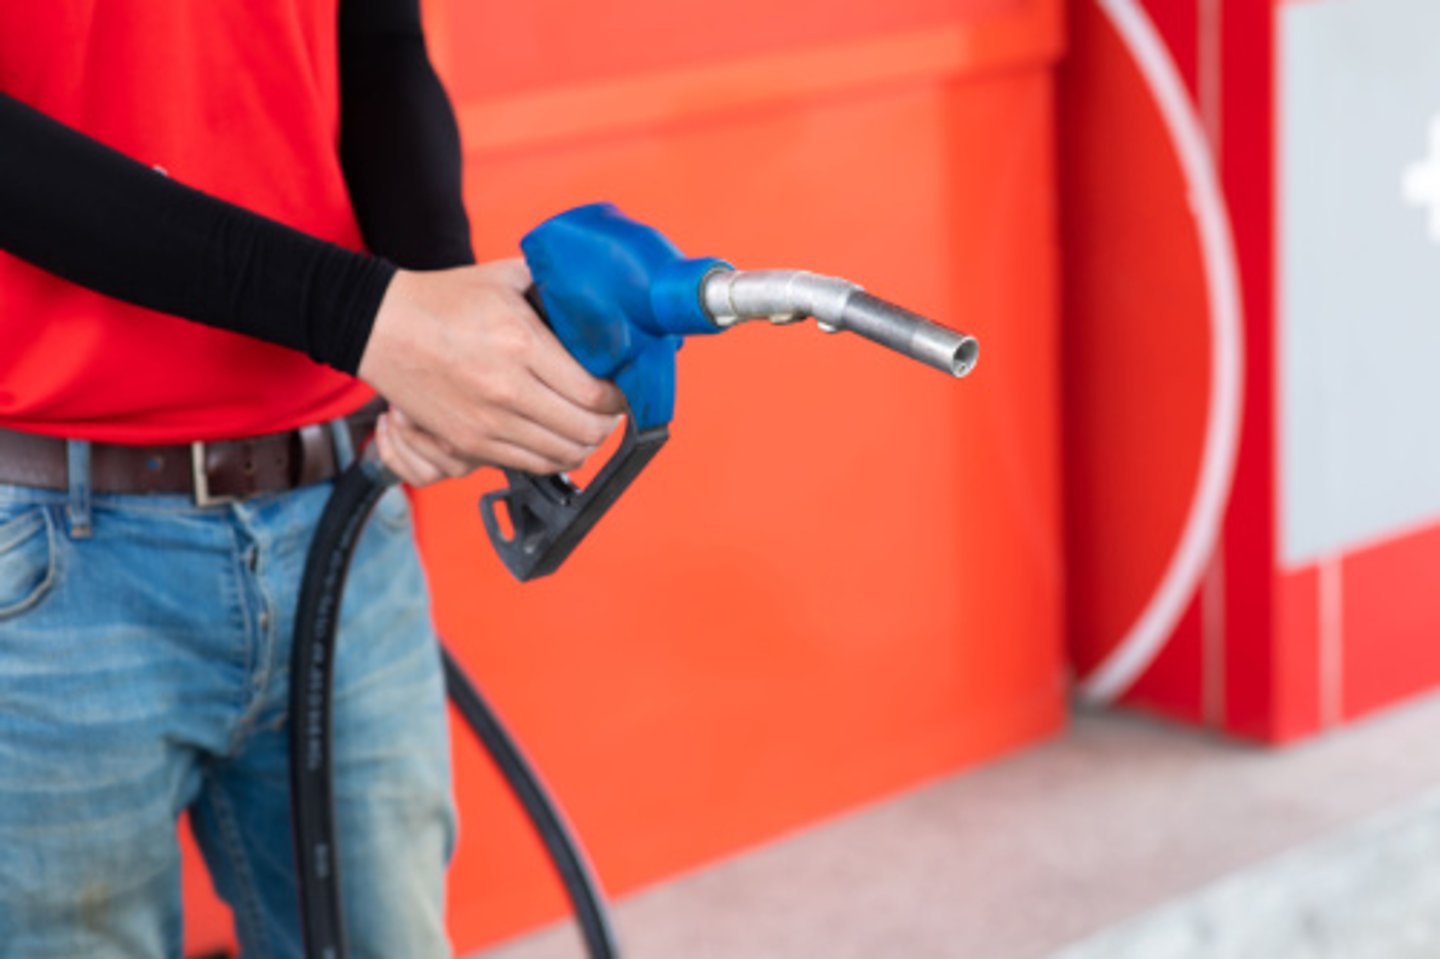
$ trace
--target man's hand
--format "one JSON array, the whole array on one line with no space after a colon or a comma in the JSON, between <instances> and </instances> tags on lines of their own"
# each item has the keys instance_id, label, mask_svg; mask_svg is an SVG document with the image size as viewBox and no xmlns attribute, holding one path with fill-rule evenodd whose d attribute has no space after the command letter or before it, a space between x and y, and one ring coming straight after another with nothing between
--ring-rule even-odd
<instances>
[{"instance_id":1,"label":"man's hand","mask_svg":"<svg viewBox=\"0 0 1440 959\"><path fill-rule=\"evenodd\" d=\"M377 448L389 468L414 485L465 474L482 465L509 467L540 475L577 469L618 424L626 405L618 388L592 377L564 349L524 300L523 293L532 280L524 263L517 259L428 273L400 271L392 281L376 317L358 375L389 400L395 410L381 427Z\"/></svg>"}]
</instances>

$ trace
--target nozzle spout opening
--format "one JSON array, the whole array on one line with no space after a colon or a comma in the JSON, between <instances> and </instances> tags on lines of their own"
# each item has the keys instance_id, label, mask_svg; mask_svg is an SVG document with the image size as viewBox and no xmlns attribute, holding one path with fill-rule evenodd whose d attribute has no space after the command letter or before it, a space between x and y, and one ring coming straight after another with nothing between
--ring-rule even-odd
<instances>
[{"instance_id":1,"label":"nozzle spout opening","mask_svg":"<svg viewBox=\"0 0 1440 959\"><path fill-rule=\"evenodd\" d=\"M974 337L965 336L955 349L952 355L950 373L957 378L965 376L974 366L978 358L979 346L978 342Z\"/></svg>"}]
</instances>

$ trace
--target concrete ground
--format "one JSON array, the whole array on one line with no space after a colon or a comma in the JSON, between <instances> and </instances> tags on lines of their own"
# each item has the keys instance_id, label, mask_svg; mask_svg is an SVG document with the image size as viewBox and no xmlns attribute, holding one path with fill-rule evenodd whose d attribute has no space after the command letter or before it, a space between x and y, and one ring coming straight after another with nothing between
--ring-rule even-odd
<instances>
[{"instance_id":1,"label":"concrete ground","mask_svg":"<svg viewBox=\"0 0 1440 959\"><path fill-rule=\"evenodd\" d=\"M1003 762L918 790L631 897L618 905L615 915L626 959L766 959L875 957L1021 959L1407 959L1440 956L1440 699L1436 697L1283 752L1265 751L1130 715L1082 715L1062 739ZM484 959L569 959L583 955L577 935L567 924L482 953Z\"/></svg>"}]
</instances>

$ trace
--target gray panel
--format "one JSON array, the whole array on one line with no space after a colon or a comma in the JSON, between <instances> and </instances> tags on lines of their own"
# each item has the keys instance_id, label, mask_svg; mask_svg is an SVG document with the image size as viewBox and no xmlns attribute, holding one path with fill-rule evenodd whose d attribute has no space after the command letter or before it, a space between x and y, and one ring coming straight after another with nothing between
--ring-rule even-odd
<instances>
[{"instance_id":1,"label":"gray panel","mask_svg":"<svg viewBox=\"0 0 1440 959\"><path fill-rule=\"evenodd\" d=\"M1440 203L1440 145L1431 153L1431 117L1440 116L1440 2L1433 0L1336 0L1283 7L1280 18L1279 315L1281 551L1285 564L1301 564L1330 552L1440 519L1440 265L1440 239L1430 232L1431 211L1406 196L1406 172L1430 158Z\"/></svg>"}]
</instances>

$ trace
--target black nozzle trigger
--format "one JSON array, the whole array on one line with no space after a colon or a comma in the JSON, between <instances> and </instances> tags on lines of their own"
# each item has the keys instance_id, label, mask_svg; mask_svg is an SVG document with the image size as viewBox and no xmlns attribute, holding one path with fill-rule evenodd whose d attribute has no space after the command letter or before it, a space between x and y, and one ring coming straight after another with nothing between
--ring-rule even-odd
<instances>
[{"instance_id":1,"label":"black nozzle trigger","mask_svg":"<svg viewBox=\"0 0 1440 959\"><path fill-rule=\"evenodd\" d=\"M554 573L603 515L610 509L668 438L668 427L662 426L638 433L629 420L619 449L585 488L578 487L563 474L540 476L505 469L507 488L486 494L480 501L481 516L490 540L508 570L522 582ZM497 507L507 510L512 532L507 538L498 521Z\"/></svg>"},{"instance_id":2,"label":"black nozzle trigger","mask_svg":"<svg viewBox=\"0 0 1440 959\"><path fill-rule=\"evenodd\" d=\"M521 583L554 573L668 440L668 427L664 425L637 432L632 418L627 418L620 447L585 488L578 487L564 474L537 476L512 469L503 470L508 487L484 495L478 506L489 539L507 568ZM543 320L546 316L536 287L530 286L525 297ZM496 512L500 507L507 511L511 533L507 535Z\"/></svg>"}]
</instances>

